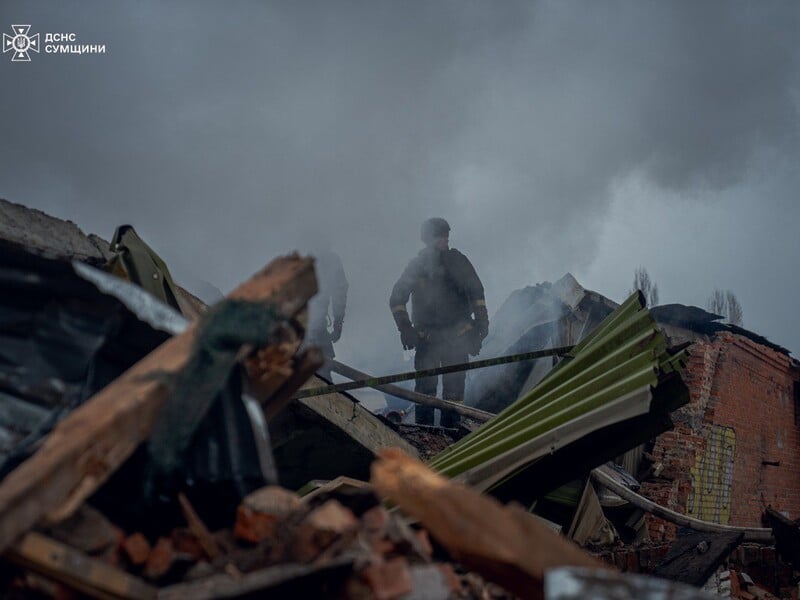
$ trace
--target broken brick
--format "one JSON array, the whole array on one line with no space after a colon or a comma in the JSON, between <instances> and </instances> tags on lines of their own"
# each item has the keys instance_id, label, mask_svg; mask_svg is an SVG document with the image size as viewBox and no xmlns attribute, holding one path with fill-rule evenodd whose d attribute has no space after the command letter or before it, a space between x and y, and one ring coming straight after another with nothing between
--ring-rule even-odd
<instances>
[{"instance_id":1,"label":"broken brick","mask_svg":"<svg viewBox=\"0 0 800 600\"><path fill-rule=\"evenodd\" d=\"M171 539L176 552L190 556L193 560L198 561L204 558L206 554L202 546L196 536L186 528L175 528L171 534Z\"/></svg>"},{"instance_id":2,"label":"broken brick","mask_svg":"<svg viewBox=\"0 0 800 600\"><path fill-rule=\"evenodd\" d=\"M253 543L257 543L274 536L276 523L304 506L296 494L278 486L267 486L252 493L245 497L237 510L236 521L234 528L234 535L237 539Z\"/></svg>"},{"instance_id":3,"label":"broken brick","mask_svg":"<svg viewBox=\"0 0 800 600\"><path fill-rule=\"evenodd\" d=\"M115 546L118 542L119 530L99 511L88 505L82 505L73 515L50 528L49 533L52 538L65 543L88 554L98 555Z\"/></svg>"},{"instance_id":4,"label":"broken brick","mask_svg":"<svg viewBox=\"0 0 800 600\"><path fill-rule=\"evenodd\" d=\"M139 566L145 563L151 551L150 544L143 534L137 532L125 538L122 545L123 550L130 561L133 565Z\"/></svg>"},{"instance_id":5,"label":"broken brick","mask_svg":"<svg viewBox=\"0 0 800 600\"><path fill-rule=\"evenodd\" d=\"M358 521L351 511L343 506L337 500L329 500L321 506L309 513L296 529L290 552L292 557L299 562L307 563L313 560L336 540L346 534L353 534L357 529Z\"/></svg>"},{"instance_id":6,"label":"broken brick","mask_svg":"<svg viewBox=\"0 0 800 600\"><path fill-rule=\"evenodd\" d=\"M279 486L266 486L247 495L242 501L242 505L247 507L256 512L272 515L279 517L284 517L300 509L303 505L302 501L297 494Z\"/></svg>"},{"instance_id":7,"label":"broken brick","mask_svg":"<svg viewBox=\"0 0 800 600\"><path fill-rule=\"evenodd\" d=\"M175 559L175 551L172 542L169 538L162 537L158 539L148 556L145 566L144 575L151 579L159 579L168 573Z\"/></svg>"},{"instance_id":8,"label":"broken brick","mask_svg":"<svg viewBox=\"0 0 800 600\"><path fill-rule=\"evenodd\" d=\"M313 526L318 529L338 533L343 533L354 528L358 525L358 521L351 511L335 500L329 500L309 513L303 522Z\"/></svg>"},{"instance_id":9,"label":"broken brick","mask_svg":"<svg viewBox=\"0 0 800 600\"><path fill-rule=\"evenodd\" d=\"M256 544L274 535L277 519L275 516L255 511L241 504L237 509L236 520L234 527L234 536L238 539Z\"/></svg>"},{"instance_id":10,"label":"broken brick","mask_svg":"<svg viewBox=\"0 0 800 600\"><path fill-rule=\"evenodd\" d=\"M370 564L361 571L361 576L370 588L376 600L392 600L403 596L413 591L412 579L407 562L404 558L398 557L384 563Z\"/></svg>"}]
</instances>

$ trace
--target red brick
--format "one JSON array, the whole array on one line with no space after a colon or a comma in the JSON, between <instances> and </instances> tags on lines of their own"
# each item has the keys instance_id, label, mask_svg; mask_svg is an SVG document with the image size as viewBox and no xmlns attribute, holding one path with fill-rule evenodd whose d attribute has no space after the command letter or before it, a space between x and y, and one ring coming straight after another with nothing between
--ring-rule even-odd
<instances>
[{"instance_id":1,"label":"red brick","mask_svg":"<svg viewBox=\"0 0 800 600\"><path fill-rule=\"evenodd\" d=\"M673 479L673 485L643 484L642 493L659 503L684 513L691 489L691 471L699 457L703 456L708 447L704 439L712 426L731 427L735 435L735 447L730 494L730 525L760 526L762 513L767 502L788 513L792 519L800 517L800 431L794 424L793 388L796 376L792 373L790 358L743 337L725 333L708 343L698 341L691 349L692 354L684 376L690 391L691 403L677 412L675 429L658 437L651 454L665 466L662 475ZM654 520L649 522L649 529L655 540L673 535L674 528ZM779 467L763 465L762 460L780 460ZM692 423L703 422L697 429L692 429ZM783 448L778 448L778 434L781 440Z\"/></svg>"},{"instance_id":2,"label":"red brick","mask_svg":"<svg viewBox=\"0 0 800 600\"><path fill-rule=\"evenodd\" d=\"M158 579L166 575L170 569L175 558L174 548L172 542L169 538L162 537L157 540L156 544L148 555L144 571L145 576L151 579Z\"/></svg>"},{"instance_id":3,"label":"red brick","mask_svg":"<svg viewBox=\"0 0 800 600\"><path fill-rule=\"evenodd\" d=\"M133 565L141 565L145 563L150 552L151 548L149 543L142 533L135 533L130 536L126 537L122 545L123 550Z\"/></svg>"}]
</instances>

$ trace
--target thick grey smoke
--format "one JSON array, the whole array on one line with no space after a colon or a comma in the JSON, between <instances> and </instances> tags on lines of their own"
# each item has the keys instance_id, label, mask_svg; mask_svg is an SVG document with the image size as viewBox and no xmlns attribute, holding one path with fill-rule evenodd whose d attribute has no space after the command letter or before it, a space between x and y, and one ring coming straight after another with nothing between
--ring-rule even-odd
<instances>
[{"instance_id":1,"label":"thick grey smoke","mask_svg":"<svg viewBox=\"0 0 800 600\"><path fill-rule=\"evenodd\" d=\"M82 41L107 43L106 56L35 56L25 65L1 57L0 196L76 221L84 229L109 237L118 223L129 222L163 255L179 280L205 279L226 292L277 254L314 247L309 238L324 234L343 258L350 280L350 302L338 357L364 370L394 371L405 367L387 303L391 285L419 246L419 223L431 216L444 216L452 224L451 243L470 257L484 281L491 314L512 290L572 271L583 284L621 301L639 264L648 265L665 301L702 304L715 287L735 289L743 305L745 325L793 349L800 348L800 325L794 324L795 259L800 249L792 224L797 221L800 6L794 2L483 2L459 0L435 2L35 2L17 0L0 4L0 27L29 22L33 31L75 32Z\"/></svg>"}]
</instances>

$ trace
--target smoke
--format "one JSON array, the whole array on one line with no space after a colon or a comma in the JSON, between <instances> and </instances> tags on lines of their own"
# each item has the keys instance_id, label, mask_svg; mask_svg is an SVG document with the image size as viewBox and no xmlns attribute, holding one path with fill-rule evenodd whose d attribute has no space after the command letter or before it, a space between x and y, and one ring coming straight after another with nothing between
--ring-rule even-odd
<instances>
[{"instance_id":1,"label":"smoke","mask_svg":"<svg viewBox=\"0 0 800 600\"><path fill-rule=\"evenodd\" d=\"M605 234L619 224L620 190L630 190L634 180L645 197L658 197L661 206L690 215L717 206L739 207L756 180L767 178L778 195L757 198L764 213L795 187L760 156L798 157L798 40L800 12L795 2L605 3L440 1L436 2L242 2L224 5L208 2L7 2L0 5L0 27L29 22L33 31L76 32L81 41L107 43L107 54L94 56L35 56L27 65L1 60L3 134L0 143L0 196L50 212L106 237L127 221L165 258L179 281L203 279L226 292L277 254L313 248L313 238L325 235L342 258L350 284L350 299L337 357L366 371L387 372L406 368L387 302L393 282L419 247L419 224L431 215L451 221L451 244L470 257L486 287L490 316L513 290L572 271L584 285L611 294L620 271L627 287L646 240L637 239L617 264L602 262L615 244ZM731 287L741 297L746 316L759 313L758 300L721 280L708 287ZM692 296L676 276L670 290L653 270L663 295ZM685 256L667 248L676 270L693 271ZM765 319L760 334L785 334L777 320ZM685 248L690 241L678 227L668 245ZM746 231L753 223L747 210L731 219ZM713 256L721 272L734 268L724 252ZM632 229L652 227L646 208Z\"/></svg>"}]
</instances>

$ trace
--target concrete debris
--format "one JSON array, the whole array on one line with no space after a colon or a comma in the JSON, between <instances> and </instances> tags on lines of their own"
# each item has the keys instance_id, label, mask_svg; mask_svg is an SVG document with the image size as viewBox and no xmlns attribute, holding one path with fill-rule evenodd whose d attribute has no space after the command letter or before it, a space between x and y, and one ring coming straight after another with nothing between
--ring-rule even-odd
<instances>
[{"instance_id":1,"label":"concrete debris","mask_svg":"<svg viewBox=\"0 0 800 600\"><path fill-rule=\"evenodd\" d=\"M312 260L295 255L277 258L211 309L171 280L167 267L129 225L118 229L115 247L69 223L0 199L0 513L0 588L4 597L73 597L159 599L275 596L396 599L449 598L703 598L710 593L735 598L797 598L797 552L800 480L794 466L800 443L794 416L800 369L785 350L744 329L723 326L702 310L674 305L652 311L671 342L693 345L686 380L692 401L672 414L677 426L593 472L575 465L596 464L630 448L625 427L595 438L580 434L566 453L555 452L565 441L553 439L535 467L558 475L536 471L536 494L506 486L493 498L464 482L451 481L425 464L485 425L465 418L458 429L410 425L376 416L346 393L332 393L293 400L297 390L330 383L314 374L324 362L318 348L303 346L306 309L317 288ZM497 313L485 355L511 354L579 343L618 305L566 277L515 292ZM540 383L558 361L550 358L470 374L468 403L495 413ZM759 400L759 410L737 411L737 385ZM759 383L745 387L737 364L760 376ZM778 543L777 552L760 520L764 508ZM700 523L710 524L711 533L677 536ZM781 420L775 436L767 436L771 418ZM136 279L154 269L149 288ZM672 347L661 350L672 367ZM757 421L759 435L745 433Z\"/></svg>"},{"instance_id":2,"label":"concrete debris","mask_svg":"<svg viewBox=\"0 0 800 600\"><path fill-rule=\"evenodd\" d=\"M360 479L367 479L370 465L375 454L383 448L399 447L416 456L416 450L390 427L362 406L350 395L334 393L300 399L288 405L270 424L273 451L278 469L282 474L282 484L292 489L298 489L306 483L315 479L330 480L342 475ZM302 385L315 387L326 384L319 377L313 375ZM334 453L330 448L338 448Z\"/></svg>"},{"instance_id":3,"label":"concrete debris","mask_svg":"<svg viewBox=\"0 0 800 600\"><path fill-rule=\"evenodd\" d=\"M109 244L97 236L87 237L76 224L53 217L41 211L23 206L0 198L0 239L8 244L28 249L50 257L72 260L76 259L97 265L106 261ZM106 248L105 253L100 247Z\"/></svg>"}]
</instances>

